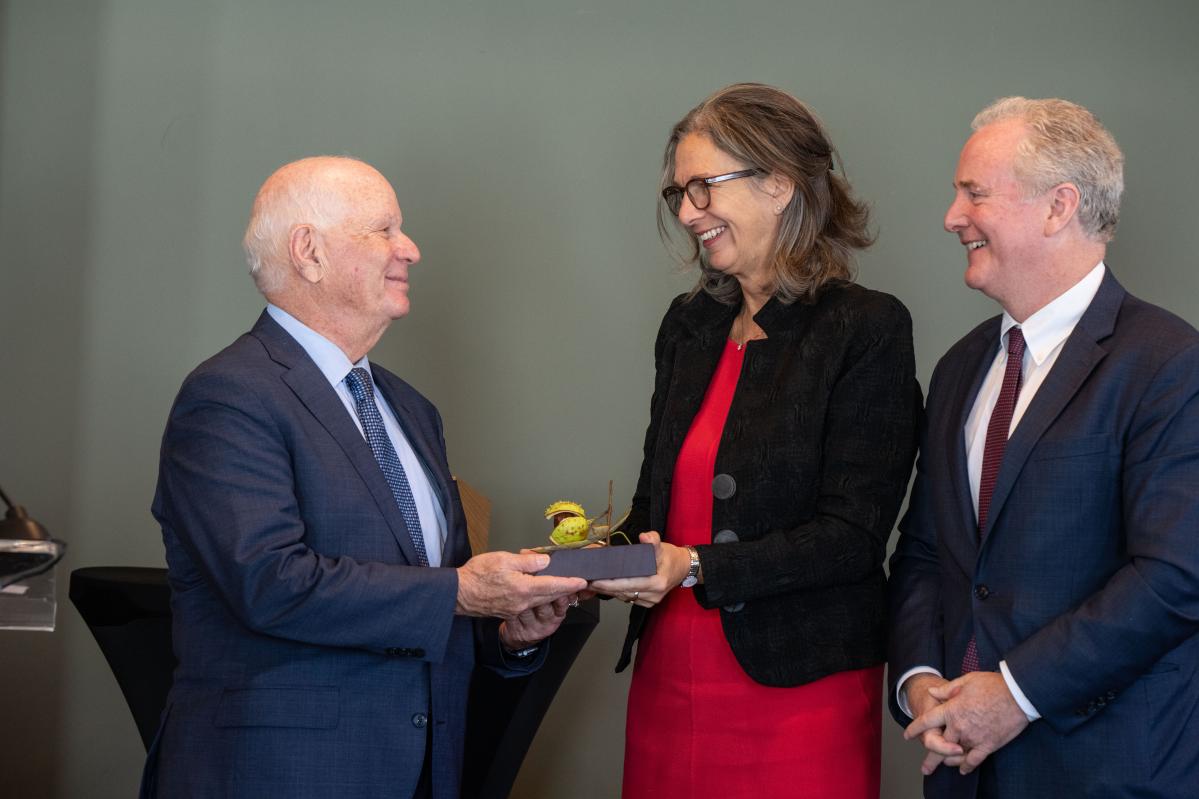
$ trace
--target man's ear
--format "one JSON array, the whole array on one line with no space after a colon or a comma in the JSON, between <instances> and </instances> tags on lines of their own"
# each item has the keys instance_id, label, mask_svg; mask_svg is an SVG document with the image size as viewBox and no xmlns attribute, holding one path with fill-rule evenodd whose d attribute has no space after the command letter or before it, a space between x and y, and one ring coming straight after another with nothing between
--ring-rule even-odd
<instances>
[{"instance_id":1,"label":"man's ear","mask_svg":"<svg viewBox=\"0 0 1199 799\"><path fill-rule=\"evenodd\" d=\"M299 224L292 227L289 237L288 246L289 257L292 265L301 278L310 283L318 283L324 277L324 267L315 229L311 224Z\"/></svg>"},{"instance_id":2,"label":"man's ear","mask_svg":"<svg viewBox=\"0 0 1199 799\"><path fill-rule=\"evenodd\" d=\"M1066 181L1049 190L1049 202L1044 231L1046 236L1053 236L1069 225L1072 220L1076 218L1078 208L1080 201L1080 192L1075 184Z\"/></svg>"}]
</instances>

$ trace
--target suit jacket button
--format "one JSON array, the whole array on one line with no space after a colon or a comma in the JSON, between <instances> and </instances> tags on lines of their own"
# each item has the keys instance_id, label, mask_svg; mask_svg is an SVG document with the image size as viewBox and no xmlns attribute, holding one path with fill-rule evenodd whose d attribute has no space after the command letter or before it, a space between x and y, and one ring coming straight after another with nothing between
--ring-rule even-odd
<instances>
[{"instance_id":1,"label":"suit jacket button","mask_svg":"<svg viewBox=\"0 0 1199 799\"><path fill-rule=\"evenodd\" d=\"M736 480L730 475L723 473L715 476L712 483L712 490L715 498L723 500L732 497L736 491Z\"/></svg>"},{"instance_id":2,"label":"suit jacket button","mask_svg":"<svg viewBox=\"0 0 1199 799\"><path fill-rule=\"evenodd\" d=\"M986 600L990 594L989 588L985 584L981 584L975 588L974 593L979 600Z\"/></svg>"},{"instance_id":3,"label":"suit jacket button","mask_svg":"<svg viewBox=\"0 0 1199 799\"><path fill-rule=\"evenodd\" d=\"M427 726L428 722L428 716L424 713L417 713L413 715L411 720L414 727L419 728L423 728Z\"/></svg>"},{"instance_id":4,"label":"suit jacket button","mask_svg":"<svg viewBox=\"0 0 1199 799\"><path fill-rule=\"evenodd\" d=\"M713 541L716 544L721 544L737 542L739 541L739 537L732 529L722 529L715 534Z\"/></svg>"}]
</instances>

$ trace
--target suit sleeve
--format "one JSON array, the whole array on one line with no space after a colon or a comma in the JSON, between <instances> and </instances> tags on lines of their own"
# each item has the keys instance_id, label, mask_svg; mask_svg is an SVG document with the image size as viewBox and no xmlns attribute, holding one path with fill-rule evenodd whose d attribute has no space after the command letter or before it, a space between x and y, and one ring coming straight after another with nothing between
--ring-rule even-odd
<instances>
[{"instance_id":1,"label":"suit sleeve","mask_svg":"<svg viewBox=\"0 0 1199 799\"><path fill-rule=\"evenodd\" d=\"M695 590L699 604L711 608L801 590L856 583L866 580L881 567L887 542L906 490L915 450L921 396L916 381L910 317L898 300L889 297L857 308L852 324L836 329L848 342L845 358L831 388L825 420L816 512L810 521L790 529L773 530L758 540L698 547L705 582Z\"/></svg>"},{"instance_id":2,"label":"suit sleeve","mask_svg":"<svg viewBox=\"0 0 1199 799\"><path fill-rule=\"evenodd\" d=\"M896 704L897 679L915 666L929 666L945 674L940 565L933 502L925 461L928 456L927 417L922 417L919 456L908 510L899 524L900 536L890 562L888 661L888 696L890 709L896 720L905 726L911 720ZM935 371L929 386L929 398L936 395L938 376Z\"/></svg>"},{"instance_id":3,"label":"suit sleeve","mask_svg":"<svg viewBox=\"0 0 1199 799\"><path fill-rule=\"evenodd\" d=\"M305 445L296 430L285 428L250 382L211 372L190 377L179 394L164 435L155 513L164 528L173 581L203 583L211 586L242 625L259 633L307 643L358 648L440 662L445 653L456 602L457 572L448 568L422 568L325 555L309 547L303 508L306 499L300 486L314 484L311 475L301 481L292 450ZM346 507L331 523L346 525L346 536L353 536L355 523L376 523L377 509ZM171 549L173 539L186 554L185 564Z\"/></svg>"},{"instance_id":4,"label":"suit sleeve","mask_svg":"<svg viewBox=\"0 0 1199 799\"><path fill-rule=\"evenodd\" d=\"M1104 585L1073 610L1058 617L1004 655L1017 684L1050 725L1062 733L1077 727L1178 645L1199 633L1199 492L1199 344L1193 344L1164 363L1148 387L1135 412L1124 443L1122 477L1123 519L1112 526L1122 530L1129 560Z\"/></svg>"}]
</instances>

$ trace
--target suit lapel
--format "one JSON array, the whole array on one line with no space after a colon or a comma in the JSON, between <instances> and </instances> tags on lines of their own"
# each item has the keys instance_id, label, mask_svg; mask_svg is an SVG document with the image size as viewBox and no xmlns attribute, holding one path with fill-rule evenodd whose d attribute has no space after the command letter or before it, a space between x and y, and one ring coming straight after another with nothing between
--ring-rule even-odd
<instances>
[{"instance_id":1,"label":"suit lapel","mask_svg":"<svg viewBox=\"0 0 1199 799\"><path fill-rule=\"evenodd\" d=\"M1092 302L1066 341L1054 365L1035 395L1008 441L992 495L989 513L988 534L1000 518L1003 506L1032 450L1091 373L1106 355L1106 351L1098 342L1110 336L1126 292L1109 270Z\"/></svg>"},{"instance_id":2,"label":"suit lapel","mask_svg":"<svg viewBox=\"0 0 1199 799\"><path fill-rule=\"evenodd\" d=\"M264 311L252 332L263 344L272 358L289 370L282 375L282 380L338 444L367 487L407 561L415 565L419 560L401 513L389 486L368 444L350 417L335 390L300 345Z\"/></svg>"},{"instance_id":3,"label":"suit lapel","mask_svg":"<svg viewBox=\"0 0 1199 799\"><path fill-rule=\"evenodd\" d=\"M463 543L455 533L459 523L457 505L450 499L454 496L451 487L452 477L445 462L441 442L433 440L420 423L419 419L405 399L406 389L387 371L372 365L372 376L381 393L391 407L409 443L413 448L424 466L439 500L446 519L447 535L443 556L443 566L458 562L460 555L459 546Z\"/></svg>"},{"instance_id":4,"label":"suit lapel","mask_svg":"<svg viewBox=\"0 0 1199 799\"><path fill-rule=\"evenodd\" d=\"M654 472L665 478L666 483L656 494L654 500L658 513L652 517L664 527L668 520L670 489L677 459L684 441L698 412L723 350L723 337L705 336L689 337L678 343L667 404L663 413L663 425L654 458L664 465L660 471L655 463Z\"/></svg>"},{"instance_id":5,"label":"suit lapel","mask_svg":"<svg viewBox=\"0 0 1199 799\"><path fill-rule=\"evenodd\" d=\"M662 411L659 416L661 421L654 452L654 483L651 502L651 525L665 530L675 466L683 442L698 411L721 356L729 328L740 306L724 305L701 292L678 308L680 329L670 357L671 369ZM778 303L773 298L767 305Z\"/></svg>"},{"instance_id":6,"label":"suit lapel","mask_svg":"<svg viewBox=\"0 0 1199 799\"><path fill-rule=\"evenodd\" d=\"M993 362L998 345L1000 325L1000 316L983 325L966 347L962 355L963 368L958 370L959 382L948 417L955 424L949 432L947 460L952 470L960 528L973 533L967 537L976 551L979 539L975 533L977 529L977 518L974 507L974 498L969 479L968 462L965 440L965 428L983 382Z\"/></svg>"}]
</instances>

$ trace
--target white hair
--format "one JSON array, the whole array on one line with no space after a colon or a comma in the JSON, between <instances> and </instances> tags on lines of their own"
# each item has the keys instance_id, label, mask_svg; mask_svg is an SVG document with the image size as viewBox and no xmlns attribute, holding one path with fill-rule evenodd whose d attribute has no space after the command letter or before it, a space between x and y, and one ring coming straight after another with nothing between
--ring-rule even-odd
<instances>
[{"instance_id":1,"label":"white hair","mask_svg":"<svg viewBox=\"0 0 1199 799\"><path fill-rule=\"evenodd\" d=\"M1018 146L1014 168L1026 196L1039 194L1061 183L1068 182L1076 186L1080 195L1078 217L1084 232L1098 241L1107 242L1113 238L1118 221L1121 196L1124 188L1123 171L1124 156L1113 137L1085 107L1062 99L1031 99L1016 96L998 99L976 115L971 126L976 131L985 126L1010 119L1020 119L1030 131Z\"/></svg>"},{"instance_id":2,"label":"white hair","mask_svg":"<svg viewBox=\"0 0 1199 799\"><path fill-rule=\"evenodd\" d=\"M362 160L347 156L316 156L288 163L277 170L263 183L254 201L249 221L243 239L243 246L250 274L260 292L266 296L282 288L290 265L289 237L294 226L307 223L324 229L344 218L349 209L341 192L331 190L330 178L350 164L365 164Z\"/></svg>"}]
</instances>

